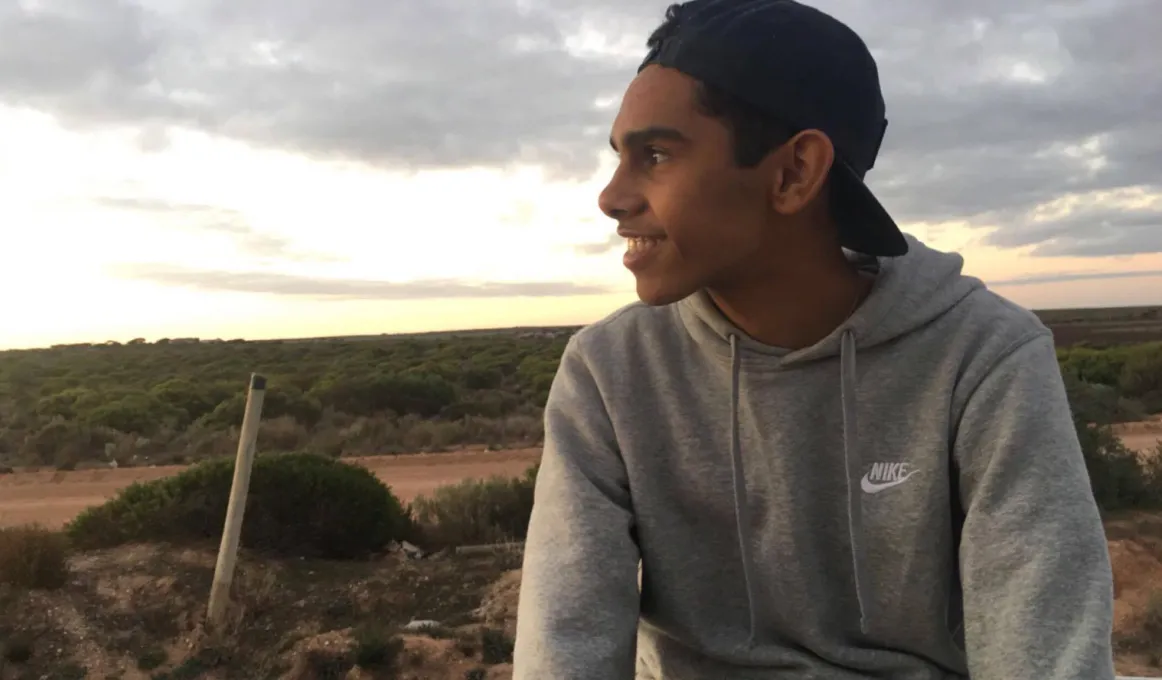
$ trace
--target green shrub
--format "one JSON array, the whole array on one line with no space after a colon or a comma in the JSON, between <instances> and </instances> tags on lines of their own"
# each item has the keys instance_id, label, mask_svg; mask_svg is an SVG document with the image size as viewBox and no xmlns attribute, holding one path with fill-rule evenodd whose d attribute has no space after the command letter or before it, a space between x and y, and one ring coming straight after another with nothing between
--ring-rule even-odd
<instances>
[{"instance_id":1,"label":"green shrub","mask_svg":"<svg viewBox=\"0 0 1162 680\"><path fill-rule=\"evenodd\" d=\"M455 401L456 395L454 386L437 374L413 373L390 373L378 371L340 380L324 380L312 390L319 400L347 413L366 416L385 411L429 417L434 416Z\"/></svg>"},{"instance_id":2,"label":"green shrub","mask_svg":"<svg viewBox=\"0 0 1162 680\"><path fill-rule=\"evenodd\" d=\"M290 387L271 387L265 392L262 411L264 421L287 417L308 427L313 427L322 418L322 407L318 401ZM240 426L244 416L247 394L239 392L219 403L214 409L201 418L200 424L221 427Z\"/></svg>"},{"instance_id":3,"label":"green shrub","mask_svg":"<svg viewBox=\"0 0 1162 680\"><path fill-rule=\"evenodd\" d=\"M1078 434L1095 498L1102 510L1141 509L1162 507L1162 478L1158 475L1157 465L1144 462L1135 452L1128 450L1107 426L1079 426Z\"/></svg>"},{"instance_id":4,"label":"green shrub","mask_svg":"<svg viewBox=\"0 0 1162 680\"><path fill-rule=\"evenodd\" d=\"M160 667L166 663L168 659L168 655L164 649L159 647L152 647L140 653L137 659L137 668L144 671L151 671Z\"/></svg>"},{"instance_id":5,"label":"green shrub","mask_svg":"<svg viewBox=\"0 0 1162 680\"><path fill-rule=\"evenodd\" d=\"M38 589L54 589L62 587L67 581L69 573L68 564L69 548L67 539L62 533L33 525L8 528L0 528L0 582L23 588Z\"/></svg>"},{"instance_id":6,"label":"green shrub","mask_svg":"<svg viewBox=\"0 0 1162 680\"><path fill-rule=\"evenodd\" d=\"M1117 386L1128 356L1126 351L1121 348L1103 349L1096 349L1085 347L1073 347L1059 351L1059 362L1063 374L1088 383L1112 386Z\"/></svg>"},{"instance_id":7,"label":"green shrub","mask_svg":"<svg viewBox=\"0 0 1162 680\"><path fill-rule=\"evenodd\" d=\"M77 422L56 417L41 428L27 437L22 447L26 460L34 462L39 465L59 465L68 461L96 459L102 455L106 444L110 441L107 431Z\"/></svg>"},{"instance_id":8,"label":"green shrub","mask_svg":"<svg viewBox=\"0 0 1162 680\"><path fill-rule=\"evenodd\" d=\"M11 636L0 644L0 657L5 661L15 664L22 664L28 662L32 657L34 650L34 639L26 633ZM4 664L0 662L0 669L3 669Z\"/></svg>"},{"instance_id":9,"label":"green shrub","mask_svg":"<svg viewBox=\"0 0 1162 680\"><path fill-rule=\"evenodd\" d=\"M339 559L361 558L382 549L388 542L409 536L411 524L407 512L391 491L366 468L315 454L293 453L258 456L253 467L241 538L242 546L273 555ZM196 465L175 476L132 485L103 505L84 511L66 529L78 547L104 547L138 541L184 542L220 539L234 471L234 460L220 459Z\"/></svg>"},{"instance_id":10,"label":"green shrub","mask_svg":"<svg viewBox=\"0 0 1162 680\"><path fill-rule=\"evenodd\" d=\"M391 635L384 629L374 626L360 626L353 631L353 640L352 653L355 664L364 669L389 669L395 666L397 660L403 648L403 641L399 638Z\"/></svg>"},{"instance_id":11,"label":"green shrub","mask_svg":"<svg viewBox=\"0 0 1162 680\"><path fill-rule=\"evenodd\" d=\"M1064 373L1063 378L1069 401L1075 420L1102 425L1142 420L1146 415L1146 409L1141 402L1121 396L1116 388L1106 384L1086 382L1069 373Z\"/></svg>"},{"instance_id":12,"label":"green shrub","mask_svg":"<svg viewBox=\"0 0 1162 680\"><path fill-rule=\"evenodd\" d=\"M1162 647L1162 590L1154 590L1150 595L1147 601L1142 622L1140 635L1145 646L1156 650Z\"/></svg>"},{"instance_id":13,"label":"green shrub","mask_svg":"<svg viewBox=\"0 0 1162 680\"><path fill-rule=\"evenodd\" d=\"M308 651L305 656L305 662L307 673L298 677L318 678L322 680L337 680L348 677L349 672L355 664L352 654L348 650L328 648L315 648Z\"/></svg>"},{"instance_id":14,"label":"green shrub","mask_svg":"<svg viewBox=\"0 0 1162 680\"><path fill-rule=\"evenodd\" d=\"M1142 401L1150 411L1162 410L1162 343L1136 347L1131 350L1121 372L1119 386L1125 396Z\"/></svg>"},{"instance_id":15,"label":"green shrub","mask_svg":"<svg viewBox=\"0 0 1162 680\"><path fill-rule=\"evenodd\" d=\"M494 664L511 663L513 659L514 643L502 630L490 628L483 628L481 632L482 661L487 664Z\"/></svg>"},{"instance_id":16,"label":"green shrub","mask_svg":"<svg viewBox=\"0 0 1162 680\"><path fill-rule=\"evenodd\" d=\"M1162 507L1162 456L1141 456L1126 448L1108 424L1122 420L1127 413L1126 401L1119 398L1116 392L1106 386L1086 383L1067 373L1063 376L1078 438L1080 443L1095 498L1099 506L1105 510Z\"/></svg>"},{"instance_id":17,"label":"green shrub","mask_svg":"<svg viewBox=\"0 0 1162 680\"><path fill-rule=\"evenodd\" d=\"M413 502L412 509L420 529L426 541L437 546L483 544L525 539L532 508L535 483L538 466L533 466L521 477L508 478L497 476L482 480L465 480L457 484L437 488L430 497L421 496Z\"/></svg>"}]
</instances>

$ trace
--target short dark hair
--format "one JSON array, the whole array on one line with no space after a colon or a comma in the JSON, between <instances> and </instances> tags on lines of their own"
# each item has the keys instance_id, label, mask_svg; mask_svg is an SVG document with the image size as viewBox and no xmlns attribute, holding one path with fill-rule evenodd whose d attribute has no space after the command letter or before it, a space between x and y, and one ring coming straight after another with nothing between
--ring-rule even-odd
<instances>
[{"instance_id":1,"label":"short dark hair","mask_svg":"<svg viewBox=\"0 0 1162 680\"><path fill-rule=\"evenodd\" d=\"M740 168L754 168L772 152L800 131L784 121L777 120L735 96L703 82L698 82L695 98L695 103L702 112L711 117L721 120L731 134L734 161ZM647 46L651 51L660 48L661 44L677 33L681 19L682 5L673 3L666 10L664 21L648 38Z\"/></svg>"}]
</instances>

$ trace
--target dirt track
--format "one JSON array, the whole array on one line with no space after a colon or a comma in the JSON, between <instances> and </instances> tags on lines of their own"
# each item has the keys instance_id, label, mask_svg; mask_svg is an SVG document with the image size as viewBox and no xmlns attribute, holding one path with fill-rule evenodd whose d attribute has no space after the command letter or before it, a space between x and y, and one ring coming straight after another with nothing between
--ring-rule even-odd
<instances>
[{"instance_id":1,"label":"dirt track","mask_svg":"<svg viewBox=\"0 0 1162 680\"><path fill-rule=\"evenodd\" d=\"M34 522L55 527L63 525L84 509L102 502L133 482L151 480L174 474L184 468L177 466L160 466L151 468L87 470L82 471L21 473L0 476L0 526L11 526ZM538 448L493 452L475 451L434 454L418 454L351 459L368 467L406 501L442 485L468 478L486 477L494 474L517 475L538 459L540 452ZM1129 448L1145 452L1152 450L1162 439L1162 417L1150 421L1119 426L1115 429Z\"/></svg>"},{"instance_id":2,"label":"dirt track","mask_svg":"<svg viewBox=\"0 0 1162 680\"><path fill-rule=\"evenodd\" d=\"M1160 442L1162 444L1162 414L1145 421L1115 425L1113 429L1129 449L1142 452L1153 452Z\"/></svg>"},{"instance_id":3,"label":"dirt track","mask_svg":"<svg viewBox=\"0 0 1162 680\"><path fill-rule=\"evenodd\" d=\"M87 507L99 504L133 482L152 480L171 475L182 470L182 466L160 466L151 468L110 469L63 472L51 471L13 474L0 476L0 526L11 526L34 522L53 527L61 526ZM487 477L494 474L518 475L539 458L540 448L495 452L465 452L434 454L418 454L350 459L366 466L391 487L400 498L406 501L443 485L469 478Z\"/></svg>"}]
</instances>

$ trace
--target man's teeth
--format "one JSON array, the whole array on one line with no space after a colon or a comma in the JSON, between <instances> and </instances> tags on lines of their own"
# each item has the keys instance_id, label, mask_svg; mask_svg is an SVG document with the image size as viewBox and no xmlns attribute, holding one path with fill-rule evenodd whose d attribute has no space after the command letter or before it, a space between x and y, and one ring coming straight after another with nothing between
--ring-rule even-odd
<instances>
[{"instance_id":1,"label":"man's teeth","mask_svg":"<svg viewBox=\"0 0 1162 680\"><path fill-rule=\"evenodd\" d=\"M628 252L636 252L644 250L655 246L661 239L644 237L627 238L627 248Z\"/></svg>"}]
</instances>

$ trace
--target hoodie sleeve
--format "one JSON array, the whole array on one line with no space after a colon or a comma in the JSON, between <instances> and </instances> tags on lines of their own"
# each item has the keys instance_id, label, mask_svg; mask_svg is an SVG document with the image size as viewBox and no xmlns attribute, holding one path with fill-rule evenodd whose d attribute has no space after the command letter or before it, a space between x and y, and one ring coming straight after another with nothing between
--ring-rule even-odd
<instances>
[{"instance_id":1,"label":"hoodie sleeve","mask_svg":"<svg viewBox=\"0 0 1162 680\"><path fill-rule=\"evenodd\" d=\"M569 340L545 406L545 441L525 547L514 656L514 680L633 680L639 605L637 582L638 548L631 534L633 518L627 473L616 443L610 418L581 348L583 332Z\"/></svg>"},{"instance_id":2,"label":"hoodie sleeve","mask_svg":"<svg viewBox=\"0 0 1162 680\"><path fill-rule=\"evenodd\" d=\"M967 400L954 444L964 519L960 550L967 662L972 680L1007 680L1013 678L1052 678L1056 680L1112 680L1112 575L1104 532L1074 426L1050 335L1043 333L1017 346L985 377Z\"/></svg>"}]
</instances>

